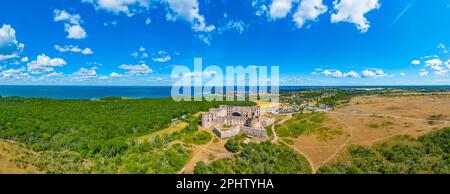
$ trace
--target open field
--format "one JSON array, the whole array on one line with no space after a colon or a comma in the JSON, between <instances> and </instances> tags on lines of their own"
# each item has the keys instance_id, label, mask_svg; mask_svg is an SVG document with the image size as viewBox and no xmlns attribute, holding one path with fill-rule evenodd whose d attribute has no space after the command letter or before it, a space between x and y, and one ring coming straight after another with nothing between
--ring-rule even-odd
<instances>
[{"instance_id":1,"label":"open field","mask_svg":"<svg viewBox=\"0 0 450 194\"><path fill-rule=\"evenodd\" d=\"M30 174L42 173L37 170L37 168L31 165L27 165L19 168L21 164L17 161L13 160L23 154L28 154L26 153L32 154L32 152L26 148L14 142L2 140L0 138L0 174Z\"/></svg>"},{"instance_id":2,"label":"open field","mask_svg":"<svg viewBox=\"0 0 450 194\"><path fill-rule=\"evenodd\" d=\"M226 150L224 146L227 140L228 139L221 139L216 136L211 130L199 126L199 131L209 132L213 137L211 141L204 145L186 144L185 146L192 150L192 154L186 165L181 169L180 173L187 173L189 174L194 173L194 169L197 163L201 161L207 164L220 159L231 157L235 154Z\"/></svg>"},{"instance_id":3,"label":"open field","mask_svg":"<svg viewBox=\"0 0 450 194\"><path fill-rule=\"evenodd\" d=\"M180 131L184 128L187 127L188 123L184 122L179 122L175 123L172 123L169 127L156 132L151 133L138 138L138 142L143 143L143 142L147 142L153 139L157 136L159 135L160 136L167 135Z\"/></svg>"},{"instance_id":4,"label":"open field","mask_svg":"<svg viewBox=\"0 0 450 194\"><path fill-rule=\"evenodd\" d=\"M350 145L362 145L367 146L390 138L399 135L409 135L416 137L426 134L436 129L450 126L450 95L398 95L396 96L362 96L353 98L348 104L337 108L334 111L326 113L326 118L322 124L328 128L334 128L343 131L329 138L320 138L320 133L305 133L296 138L288 137L294 141L291 147L304 153L312 162L315 171L321 166L327 163L334 161L340 154L344 150Z\"/></svg>"}]
</instances>

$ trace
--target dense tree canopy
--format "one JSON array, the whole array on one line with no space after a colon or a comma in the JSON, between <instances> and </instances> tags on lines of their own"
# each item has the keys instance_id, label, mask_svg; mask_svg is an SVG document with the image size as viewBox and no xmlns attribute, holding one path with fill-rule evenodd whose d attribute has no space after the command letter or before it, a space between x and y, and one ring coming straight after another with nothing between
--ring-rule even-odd
<instances>
[{"instance_id":1,"label":"dense tree canopy","mask_svg":"<svg viewBox=\"0 0 450 194\"><path fill-rule=\"evenodd\" d=\"M174 136L159 137L151 146L145 149L135 143L136 138L168 127L174 118L185 118L198 112L224 104L254 105L249 102L209 102L205 101L175 102L171 98L151 99L124 99L111 97L98 100L63 100L9 97L0 97L0 138L12 140L24 143L40 153L40 157L29 160L45 171L52 173L70 173L93 172L106 173L127 172L132 173L137 172L142 173L144 168L130 167L139 163L130 162L137 157L135 153L141 153L138 161L145 162L144 166L149 165L145 172L159 173L166 172L171 173L176 171L176 167L180 167L179 163L173 163L165 164L152 162L149 158L156 160L170 158L174 161L182 161L189 157L189 152L181 146L177 146L163 149L160 145L165 145L169 141L179 138ZM199 123L190 125L182 132L196 131ZM65 165L71 162L75 163L71 166ZM157 168L162 165L168 168Z\"/></svg>"},{"instance_id":2,"label":"dense tree canopy","mask_svg":"<svg viewBox=\"0 0 450 194\"><path fill-rule=\"evenodd\" d=\"M215 161L208 165L201 162L198 163L195 169L195 173L202 174L209 174L213 173L226 174L288 174L311 173L311 169L305 158L286 146L277 144L273 144L269 142L263 142L261 143L241 143L242 151L232 158L223 159Z\"/></svg>"}]
</instances>

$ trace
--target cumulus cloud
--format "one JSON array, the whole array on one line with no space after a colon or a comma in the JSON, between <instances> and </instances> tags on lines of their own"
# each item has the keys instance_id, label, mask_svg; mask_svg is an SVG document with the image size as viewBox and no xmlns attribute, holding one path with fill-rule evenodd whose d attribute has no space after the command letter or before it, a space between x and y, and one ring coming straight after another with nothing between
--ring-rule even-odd
<instances>
[{"instance_id":1,"label":"cumulus cloud","mask_svg":"<svg viewBox=\"0 0 450 194\"><path fill-rule=\"evenodd\" d=\"M427 67L431 68L434 72L435 75L439 76L443 76L447 75L450 70L450 60L449 60L445 62L440 59L433 59L425 61L425 67Z\"/></svg>"},{"instance_id":2,"label":"cumulus cloud","mask_svg":"<svg viewBox=\"0 0 450 194\"><path fill-rule=\"evenodd\" d=\"M87 37L87 34L85 30L79 25L72 25L66 24L65 26L65 30L68 34L67 38L72 39L83 39Z\"/></svg>"},{"instance_id":3,"label":"cumulus cloud","mask_svg":"<svg viewBox=\"0 0 450 194\"><path fill-rule=\"evenodd\" d=\"M162 2L166 3L169 8L169 10L167 14L166 15L166 19L170 21L175 21L180 18L189 22L192 24L192 29L197 32L210 32L216 29L214 25L206 25L206 22L204 16L199 13L199 4L198 0L186 0L182 1L178 0L162 0Z\"/></svg>"},{"instance_id":4,"label":"cumulus cloud","mask_svg":"<svg viewBox=\"0 0 450 194\"><path fill-rule=\"evenodd\" d=\"M77 71L73 73L73 78L83 79L90 78L95 78L97 76L97 72L96 71L97 67L93 67L89 69L85 68L81 68Z\"/></svg>"},{"instance_id":5,"label":"cumulus cloud","mask_svg":"<svg viewBox=\"0 0 450 194\"><path fill-rule=\"evenodd\" d=\"M95 9L100 10L104 10L113 13L118 14L123 13L121 14L125 14L129 17L133 16L135 13L140 11L144 9L148 9L150 6L150 1L152 0L82 0L82 2L87 3L93 5Z\"/></svg>"},{"instance_id":6,"label":"cumulus cloud","mask_svg":"<svg viewBox=\"0 0 450 194\"><path fill-rule=\"evenodd\" d=\"M119 68L127 71L126 74L131 75L146 75L153 72L151 68L144 64L138 65L132 65L122 64L124 65L120 65Z\"/></svg>"},{"instance_id":7,"label":"cumulus cloud","mask_svg":"<svg viewBox=\"0 0 450 194\"><path fill-rule=\"evenodd\" d=\"M63 76L63 73L61 72L54 72L50 73L44 76L45 77L59 77Z\"/></svg>"},{"instance_id":8,"label":"cumulus cloud","mask_svg":"<svg viewBox=\"0 0 450 194\"><path fill-rule=\"evenodd\" d=\"M22 59L21 57L21 62L25 63L29 61L29 58L27 57L23 57Z\"/></svg>"},{"instance_id":9,"label":"cumulus cloud","mask_svg":"<svg viewBox=\"0 0 450 194\"><path fill-rule=\"evenodd\" d=\"M64 10L55 9L54 12L54 21L57 22L62 21L67 22L73 25L78 25L82 22L81 17L79 14L73 14L73 15Z\"/></svg>"},{"instance_id":10,"label":"cumulus cloud","mask_svg":"<svg viewBox=\"0 0 450 194\"><path fill-rule=\"evenodd\" d=\"M20 67L22 68L14 69L10 69L3 71L0 72L0 78L14 80L20 80L32 77L26 72L26 68L24 67Z\"/></svg>"},{"instance_id":11,"label":"cumulus cloud","mask_svg":"<svg viewBox=\"0 0 450 194\"><path fill-rule=\"evenodd\" d=\"M61 67L67 64L63 59L59 58L51 58L45 55L46 54L42 54L38 56L36 60L32 61L31 62L27 64L28 70L31 74L40 74L53 71L55 67Z\"/></svg>"},{"instance_id":12,"label":"cumulus cloud","mask_svg":"<svg viewBox=\"0 0 450 194\"><path fill-rule=\"evenodd\" d=\"M272 19L278 19L286 17L287 15L290 11L292 7L293 1L294 0L273 0L269 8L269 14Z\"/></svg>"},{"instance_id":13,"label":"cumulus cloud","mask_svg":"<svg viewBox=\"0 0 450 194\"><path fill-rule=\"evenodd\" d=\"M81 16L78 14L71 14L64 10L55 9L54 12L54 21L57 22L65 22L64 27L66 32L68 33L67 38L72 39L83 39L87 37L87 34L83 27L82 28L80 24L84 21L81 20Z\"/></svg>"},{"instance_id":14,"label":"cumulus cloud","mask_svg":"<svg viewBox=\"0 0 450 194\"><path fill-rule=\"evenodd\" d=\"M411 64L416 65L422 64L421 63L421 61L419 60L413 60L411 63Z\"/></svg>"},{"instance_id":15,"label":"cumulus cloud","mask_svg":"<svg viewBox=\"0 0 450 194\"><path fill-rule=\"evenodd\" d=\"M252 3L253 8L255 8L257 10L255 14L258 16L266 15L268 14L268 10L269 10L267 5L265 4L267 3L266 0L253 0Z\"/></svg>"},{"instance_id":16,"label":"cumulus cloud","mask_svg":"<svg viewBox=\"0 0 450 194\"><path fill-rule=\"evenodd\" d=\"M146 18L145 23L147 25L151 24L152 21L151 18Z\"/></svg>"},{"instance_id":17,"label":"cumulus cloud","mask_svg":"<svg viewBox=\"0 0 450 194\"><path fill-rule=\"evenodd\" d=\"M360 31L364 33L368 31L370 24L366 17L365 19L365 14L373 10L380 8L380 3L376 0L337 0L333 2L335 11L331 16L331 22L334 23L343 22L347 22L355 24Z\"/></svg>"},{"instance_id":18,"label":"cumulus cloud","mask_svg":"<svg viewBox=\"0 0 450 194\"><path fill-rule=\"evenodd\" d=\"M400 76L406 76L406 74L402 72L401 74L400 72Z\"/></svg>"},{"instance_id":19,"label":"cumulus cloud","mask_svg":"<svg viewBox=\"0 0 450 194\"><path fill-rule=\"evenodd\" d=\"M141 46L137 52L135 52L131 53L131 56L138 58L138 57L142 59L144 59L148 57L148 53L146 52L146 48L142 46Z\"/></svg>"},{"instance_id":20,"label":"cumulus cloud","mask_svg":"<svg viewBox=\"0 0 450 194\"><path fill-rule=\"evenodd\" d=\"M419 72L419 76L422 77L426 77L430 74L429 73L427 70L423 69L422 68Z\"/></svg>"},{"instance_id":21,"label":"cumulus cloud","mask_svg":"<svg viewBox=\"0 0 450 194\"><path fill-rule=\"evenodd\" d=\"M299 5L296 12L293 16L293 20L298 28L302 28L308 20L309 21L315 21L318 17L320 15L326 12L328 8L322 2L322 0L302 0Z\"/></svg>"},{"instance_id":22,"label":"cumulus cloud","mask_svg":"<svg viewBox=\"0 0 450 194\"><path fill-rule=\"evenodd\" d=\"M9 59L18 57L22 52L24 47L24 44L18 42L16 38L16 31L9 25L4 24L0 30L0 61L3 61Z\"/></svg>"},{"instance_id":23,"label":"cumulus cloud","mask_svg":"<svg viewBox=\"0 0 450 194\"><path fill-rule=\"evenodd\" d=\"M351 71L344 73L338 70L332 71L334 70L324 70L320 73L324 75L329 76L336 78L342 78L349 77L356 78L360 77L359 73L355 72L356 71ZM317 73L318 72L314 73L317 74Z\"/></svg>"},{"instance_id":24,"label":"cumulus cloud","mask_svg":"<svg viewBox=\"0 0 450 194\"><path fill-rule=\"evenodd\" d=\"M445 44L441 43L440 43L437 48L439 49L439 51L445 54L449 53L448 52L448 51Z\"/></svg>"},{"instance_id":25,"label":"cumulus cloud","mask_svg":"<svg viewBox=\"0 0 450 194\"><path fill-rule=\"evenodd\" d=\"M171 60L171 56L166 53L168 52L160 50L161 51L158 51L155 55L154 53L155 57L152 58L153 61L163 63Z\"/></svg>"},{"instance_id":26,"label":"cumulus cloud","mask_svg":"<svg viewBox=\"0 0 450 194\"><path fill-rule=\"evenodd\" d=\"M90 48L86 48L82 50L81 53L85 55L90 55L94 53Z\"/></svg>"},{"instance_id":27,"label":"cumulus cloud","mask_svg":"<svg viewBox=\"0 0 450 194\"><path fill-rule=\"evenodd\" d=\"M366 70L362 71L362 75L365 77L372 78L389 77L393 76L391 75L389 75L385 73L384 72L384 71L380 69L375 71L370 70Z\"/></svg>"},{"instance_id":28,"label":"cumulus cloud","mask_svg":"<svg viewBox=\"0 0 450 194\"><path fill-rule=\"evenodd\" d=\"M76 53L80 53L84 55L89 55L93 54L93 53L92 49L88 48L86 48L82 49L77 46L69 45L64 46L54 45L54 48L58 51L64 53L69 52Z\"/></svg>"},{"instance_id":29,"label":"cumulus cloud","mask_svg":"<svg viewBox=\"0 0 450 194\"><path fill-rule=\"evenodd\" d=\"M117 78L122 77L122 75L118 73L114 72L110 74L110 77Z\"/></svg>"}]
</instances>

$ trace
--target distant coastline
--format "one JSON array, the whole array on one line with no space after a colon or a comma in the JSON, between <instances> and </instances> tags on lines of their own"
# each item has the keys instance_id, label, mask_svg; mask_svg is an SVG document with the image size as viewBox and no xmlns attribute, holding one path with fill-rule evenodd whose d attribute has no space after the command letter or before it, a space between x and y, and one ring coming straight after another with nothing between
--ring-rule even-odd
<instances>
[{"instance_id":1,"label":"distant coastline","mask_svg":"<svg viewBox=\"0 0 450 194\"><path fill-rule=\"evenodd\" d=\"M98 86L76 85L0 85L0 96L14 96L28 98L40 98L63 99L84 99L101 98L110 96L134 98L165 98L171 96L171 86ZM330 89L337 88L341 89L346 88L405 88L409 89L418 88L437 88L450 89L450 85L384 85L377 86L375 85L368 86L364 85L356 86L347 86L343 85L341 86L280 86L280 92L319 89Z\"/></svg>"}]
</instances>

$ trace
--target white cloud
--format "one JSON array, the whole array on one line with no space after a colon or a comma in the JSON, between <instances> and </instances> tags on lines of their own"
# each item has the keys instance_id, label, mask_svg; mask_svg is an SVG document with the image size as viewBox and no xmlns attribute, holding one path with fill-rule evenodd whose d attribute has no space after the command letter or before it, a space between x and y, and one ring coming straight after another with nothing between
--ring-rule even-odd
<instances>
[{"instance_id":1,"label":"white cloud","mask_svg":"<svg viewBox=\"0 0 450 194\"><path fill-rule=\"evenodd\" d=\"M31 74L41 74L46 72L50 72L54 70L54 67L61 67L67 64L63 59L59 58L51 58L45 55L46 54L42 54L38 56L36 60L32 61L31 62L27 64L28 70Z\"/></svg>"},{"instance_id":2,"label":"white cloud","mask_svg":"<svg viewBox=\"0 0 450 194\"><path fill-rule=\"evenodd\" d=\"M437 48L439 49L439 51L445 54L449 53L448 52L448 51L445 44L441 43L440 43Z\"/></svg>"},{"instance_id":3,"label":"white cloud","mask_svg":"<svg viewBox=\"0 0 450 194\"><path fill-rule=\"evenodd\" d=\"M87 34L85 30L79 25L72 25L66 24L65 26L65 30L68 34L67 38L72 39L83 39L87 37Z\"/></svg>"},{"instance_id":4,"label":"white cloud","mask_svg":"<svg viewBox=\"0 0 450 194\"><path fill-rule=\"evenodd\" d=\"M406 74L402 72L401 71L400 76L406 76Z\"/></svg>"},{"instance_id":5,"label":"white cloud","mask_svg":"<svg viewBox=\"0 0 450 194\"><path fill-rule=\"evenodd\" d=\"M429 74L429 72L424 69L421 69L419 72L419 76L422 77L427 77Z\"/></svg>"},{"instance_id":6,"label":"white cloud","mask_svg":"<svg viewBox=\"0 0 450 194\"><path fill-rule=\"evenodd\" d=\"M129 17L133 16L136 12L138 12L143 9L147 10L150 6L150 1L152 0L83 0L81 1L85 3L92 4L96 10L100 9L103 10L117 14L121 13L125 14Z\"/></svg>"},{"instance_id":7,"label":"white cloud","mask_svg":"<svg viewBox=\"0 0 450 194\"><path fill-rule=\"evenodd\" d=\"M171 60L171 57L169 56L165 56L161 57L153 58L153 61L163 63Z\"/></svg>"},{"instance_id":8,"label":"white cloud","mask_svg":"<svg viewBox=\"0 0 450 194\"><path fill-rule=\"evenodd\" d=\"M25 66L20 68L16 69L10 69L0 72L0 78L15 80L19 80L32 77L27 73L25 72L26 70Z\"/></svg>"},{"instance_id":9,"label":"white cloud","mask_svg":"<svg viewBox=\"0 0 450 194\"><path fill-rule=\"evenodd\" d=\"M433 70L435 75L439 76L443 76L447 75L447 74L450 70L450 60L446 62L444 62L440 59L433 59L425 61L425 67L429 67L430 68Z\"/></svg>"},{"instance_id":10,"label":"white cloud","mask_svg":"<svg viewBox=\"0 0 450 194\"><path fill-rule=\"evenodd\" d=\"M419 60L413 60L411 63L411 64L416 65L422 64L421 63L421 61Z\"/></svg>"},{"instance_id":11,"label":"white cloud","mask_svg":"<svg viewBox=\"0 0 450 194\"><path fill-rule=\"evenodd\" d=\"M127 70L126 74L131 75L146 75L153 72L151 68L144 64L138 65L130 65L124 64L119 66L120 69Z\"/></svg>"},{"instance_id":12,"label":"white cloud","mask_svg":"<svg viewBox=\"0 0 450 194\"><path fill-rule=\"evenodd\" d=\"M90 48L86 48L82 50L81 53L85 55L90 55L94 53Z\"/></svg>"},{"instance_id":13,"label":"white cloud","mask_svg":"<svg viewBox=\"0 0 450 194\"><path fill-rule=\"evenodd\" d=\"M60 21L64 21L69 23L73 25L79 25L81 22L82 24L81 16L78 14L73 14L73 15L64 10L55 9L54 12L54 21L56 22Z\"/></svg>"},{"instance_id":14,"label":"white cloud","mask_svg":"<svg viewBox=\"0 0 450 194\"><path fill-rule=\"evenodd\" d=\"M135 52L131 53L131 56L136 57L134 58L140 57L138 58L144 59L148 57L148 53L146 52L146 48L142 46L140 47L138 52Z\"/></svg>"},{"instance_id":15,"label":"white cloud","mask_svg":"<svg viewBox=\"0 0 450 194\"><path fill-rule=\"evenodd\" d=\"M327 76L330 76L336 78L343 78L347 77L358 78L361 76L356 72L354 71L350 71L346 73L344 73L338 70L332 71L334 70L324 70L320 73ZM314 72L311 74L315 75L319 72Z\"/></svg>"},{"instance_id":16,"label":"white cloud","mask_svg":"<svg viewBox=\"0 0 450 194\"><path fill-rule=\"evenodd\" d=\"M164 51L161 50L154 54L156 56L152 58L153 61L163 63L171 60L171 56L166 53L168 52Z\"/></svg>"},{"instance_id":17,"label":"white cloud","mask_svg":"<svg viewBox=\"0 0 450 194\"><path fill-rule=\"evenodd\" d=\"M63 73L59 72L53 72L44 76L47 77L59 77L63 76Z\"/></svg>"},{"instance_id":18,"label":"white cloud","mask_svg":"<svg viewBox=\"0 0 450 194\"><path fill-rule=\"evenodd\" d=\"M85 68L81 68L77 71L73 73L73 78L78 79L82 79L82 80L90 78L94 78L97 77L97 73L96 71L97 67L93 67L89 69Z\"/></svg>"},{"instance_id":19,"label":"white cloud","mask_svg":"<svg viewBox=\"0 0 450 194\"><path fill-rule=\"evenodd\" d=\"M210 45L211 43L211 37L210 35L200 34L196 34L195 37L207 45Z\"/></svg>"},{"instance_id":20,"label":"white cloud","mask_svg":"<svg viewBox=\"0 0 450 194\"><path fill-rule=\"evenodd\" d=\"M360 75L354 71L351 71L349 72L345 74L343 74L347 77L351 77L355 78L360 77Z\"/></svg>"},{"instance_id":21,"label":"white cloud","mask_svg":"<svg viewBox=\"0 0 450 194\"><path fill-rule=\"evenodd\" d=\"M18 57L22 52L24 47L24 44L20 43L16 40L16 33L14 29L9 25L4 24L0 30L0 61Z\"/></svg>"},{"instance_id":22,"label":"white cloud","mask_svg":"<svg viewBox=\"0 0 450 194\"><path fill-rule=\"evenodd\" d=\"M266 0L253 0L252 3L253 8L255 8L257 10L256 13L257 16L267 15L268 13L268 8L266 4Z\"/></svg>"},{"instance_id":23,"label":"white cloud","mask_svg":"<svg viewBox=\"0 0 450 194\"><path fill-rule=\"evenodd\" d=\"M145 23L147 25L151 24L151 18L146 18Z\"/></svg>"},{"instance_id":24,"label":"white cloud","mask_svg":"<svg viewBox=\"0 0 450 194\"><path fill-rule=\"evenodd\" d=\"M105 22L102 24L105 26L113 26L113 27L117 26L118 22L117 20L113 20L115 21Z\"/></svg>"},{"instance_id":25,"label":"white cloud","mask_svg":"<svg viewBox=\"0 0 450 194\"><path fill-rule=\"evenodd\" d=\"M64 10L55 9L54 12L54 21L57 22L65 22L64 27L65 27L65 31L68 33L67 38L72 39L83 39L87 37L87 34L83 27L82 28L80 24L84 21L81 20L81 16L78 14L71 14Z\"/></svg>"},{"instance_id":26,"label":"white cloud","mask_svg":"<svg viewBox=\"0 0 450 194\"><path fill-rule=\"evenodd\" d=\"M114 72L110 74L110 77L117 78L122 77L122 75L118 73Z\"/></svg>"},{"instance_id":27,"label":"white cloud","mask_svg":"<svg viewBox=\"0 0 450 194\"><path fill-rule=\"evenodd\" d=\"M315 21L318 17L320 15L326 12L327 10L327 6L325 6L322 2L322 0L302 0L299 5L296 12L293 16L293 20L296 24L298 28L302 28L307 21Z\"/></svg>"},{"instance_id":28,"label":"white cloud","mask_svg":"<svg viewBox=\"0 0 450 194\"><path fill-rule=\"evenodd\" d=\"M214 25L206 25L206 22L204 16L199 14L199 4L198 0L182 0L184 1L176 0L162 0L162 2L165 2L168 6L170 11L166 14L166 19L170 21L175 21L179 18L180 18L189 22L192 24L192 29L197 32L210 32L216 29Z\"/></svg>"},{"instance_id":29,"label":"white cloud","mask_svg":"<svg viewBox=\"0 0 450 194\"><path fill-rule=\"evenodd\" d=\"M66 46L64 46L54 45L54 48L58 51L64 53L69 52L76 53L80 53L84 55L88 55L93 54L93 53L92 49L88 48L81 49L77 46L70 45Z\"/></svg>"},{"instance_id":30,"label":"white cloud","mask_svg":"<svg viewBox=\"0 0 450 194\"><path fill-rule=\"evenodd\" d=\"M331 22L334 23L343 22L347 22L355 24L360 31L364 33L368 30L370 26L369 22L364 15L372 10L381 8L378 0L336 0L332 3L334 4L334 9L338 12L331 14Z\"/></svg>"},{"instance_id":31,"label":"white cloud","mask_svg":"<svg viewBox=\"0 0 450 194\"><path fill-rule=\"evenodd\" d=\"M293 1L294 0L273 0L272 3L269 8L269 14L272 19L278 19L286 17L287 15L290 11L292 7Z\"/></svg>"},{"instance_id":32,"label":"white cloud","mask_svg":"<svg viewBox=\"0 0 450 194\"><path fill-rule=\"evenodd\" d=\"M389 77L391 77L394 75L389 75L385 73L384 72L384 71L380 69L375 71L370 70L366 70L362 71L362 75L365 77L372 78Z\"/></svg>"},{"instance_id":33,"label":"white cloud","mask_svg":"<svg viewBox=\"0 0 450 194\"><path fill-rule=\"evenodd\" d=\"M225 31L231 30L233 29L240 33L241 35L248 27L248 25L244 23L244 22L240 20L241 21L228 21L225 25L218 28L218 32L221 33L223 33Z\"/></svg>"},{"instance_id":34,"label":"white cloud","mask_svg":"<svg viewBox=\"0 0 450 194\"><path fill-rule=\"evenodd\" d=\"M21 57L21 62L25 63L29 61L29 58L27 57L23 57L22 59Z\"/></svg>"}]
</instances>

